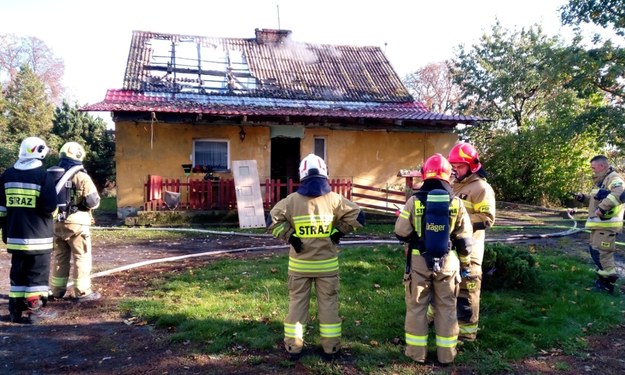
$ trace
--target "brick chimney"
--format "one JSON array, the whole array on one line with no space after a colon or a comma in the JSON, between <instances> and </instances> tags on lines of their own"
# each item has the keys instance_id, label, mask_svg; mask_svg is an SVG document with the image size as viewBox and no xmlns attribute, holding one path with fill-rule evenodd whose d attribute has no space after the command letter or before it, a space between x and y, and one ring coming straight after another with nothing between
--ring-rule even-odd
<instances>
[{"instance_id":1,"label":"brick chimney","mask_svg":"<svg viewBox=\"0 0 625 375\"><path fill-rule=\"evenodd\" d=\"M258 44L278 44L282 43L285 39L289 37L292 31L291 30L271 29L260 29L256 28L255 31L256 36L256 40Z\"/></svg>"}]
</instances>

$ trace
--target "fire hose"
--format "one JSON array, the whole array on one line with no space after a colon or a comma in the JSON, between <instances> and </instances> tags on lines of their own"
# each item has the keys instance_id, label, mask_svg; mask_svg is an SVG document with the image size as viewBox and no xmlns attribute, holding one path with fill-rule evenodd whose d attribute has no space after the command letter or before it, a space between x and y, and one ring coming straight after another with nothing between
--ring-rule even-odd
<instances>
[{"instance_id":1,"label":"fire hose","mask_svg":"<svg viewBox=\"0 0 625 375\"><path fill-rule=\"evenodd\" d=\"M221 250L214 250L205 252L169 257L148 260L122 266L92 274L92 278L107 276L116 273L136 268L159 263L173 262L186 259L199 257L220 255L252 251L287 249L289 244L282 245L249 247ZM133 228L111 227L93 227L94 230L131 231L164 231L185 232L202 233L214 235L261 237L273 237L269 234L259 234L229 231L217 231L201 229L187 228ZM579 232L583 230L577 226L577 222L573 217L575 210L567 209L567 216L573 221L573 225L566 230L552 233L534 234L519 234L510 236L503 238L487 238L485 242L506 243L534 239L568 236ZM385 244L396 245L401 243L396 239L365 239L363 240L345 240L341 241L341 246L370 245Z\"/></svg>"}]
</instances>

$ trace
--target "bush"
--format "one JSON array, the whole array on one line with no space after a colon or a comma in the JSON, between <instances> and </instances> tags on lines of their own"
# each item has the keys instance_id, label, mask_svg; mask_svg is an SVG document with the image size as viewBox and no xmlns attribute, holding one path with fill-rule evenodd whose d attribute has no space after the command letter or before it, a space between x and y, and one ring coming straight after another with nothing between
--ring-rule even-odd
<instances>
[{"instance_id":1,"label":"bush","mask_svg":"<svg viewBox=\"0 0 625 375\"><path fill-rule=\"evenodd\" d=\"M533 256L524 249L512 246L500 244L486 245L482 267L483 271L482 289L486 290L509 289L532 288L538 285L539 270L536 262Z\"/></svg>"}]
</instances>

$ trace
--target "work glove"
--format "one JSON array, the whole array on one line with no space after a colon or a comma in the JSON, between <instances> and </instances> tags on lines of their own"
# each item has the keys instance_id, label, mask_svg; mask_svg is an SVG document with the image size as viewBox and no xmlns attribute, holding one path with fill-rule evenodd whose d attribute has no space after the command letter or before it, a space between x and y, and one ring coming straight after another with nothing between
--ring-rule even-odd
<instances>
[{"instance_id":1,"label":"work glove","mask_svg":"<svg viewBox=\"0 0 625 375\"><path fill-rule=\"evenodd\" d=\"M575 200L580 202L584 202L585 198L585 195L582 193L581 193L577 192L579 193L574 193L573 196Z\"/></svg>"},{"instance_id":2,"label":"work glove","mask_svg":"<svg viewBox=\"0 0 625 375\"><path fill-rule=\"evenodd\" d=\"M302 243L301 239L293 234L291 234L288 240L288 241L294 249L296 253L300 253L302 249Z\"/></svg>"},{"instance_id":3,"label":"work glove","mask_svg":"<svg viewBox=\"0 0 625 375\"><path fill-rule=\"evenodd\" d=\"M341 231L335 228L332 232L330 236L331 241L336 245L338 245L341 239L344 235Z\"/></svg>"}]
</instances>

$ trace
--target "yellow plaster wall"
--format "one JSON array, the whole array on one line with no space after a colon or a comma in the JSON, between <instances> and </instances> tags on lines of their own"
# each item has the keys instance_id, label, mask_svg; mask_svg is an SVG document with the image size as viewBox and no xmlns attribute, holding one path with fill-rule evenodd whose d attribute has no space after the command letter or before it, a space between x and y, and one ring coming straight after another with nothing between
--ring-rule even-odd
<instances>
[{"instance_id":1,"label":"yellow plaster wall","mask_svg":"<svg viewBox=\"0 0 625 375\"><path fill-rule=\"evenodd\" d=\"M147 176L151 174L165 178L187 180L181 165L191 163L190 157L193 147L193 140L205 138L212 139L229 140L231 160L257 160L259 176L269 176L270 172L269 158L270 150L269 128L263 127L244 127L246 135L245 140L241 141L239 137L240 126L173 124L154 124L153 129L149 123L119 122L116 125L116 161L118 194L117 207L142 207L144 198L144 185L147 180ZM215 173L224 178L232 178L232 173ZM201 178L204 174L194 174L194 178Z\"/></svg>"},{"instance_id":2,"label":"yellow plaster wall","mask_svg":"<svg viewBox=\"0 0 625 375\"><path fill-rule=\"evenodd\" d=\"M427 133L404 133L380 131L341 131L322 129L307 129L301 147L303 156L312 152L315 137L325 137L327 144L327 161L330 178L343 178L352 177L357 184L385 187L386 185L405 184L405 179L396 176L400 169L412 169L421 165L426 158L437 152L446 156L457 140L457 134Z\"/></svg>"},{"instance_id":3,"label":"yellow plaster wall","mask_svg":"<svg viewBox=\"0 0 625 375\"><path fill-rule=\"evenodd\" d=\"M118 198L117 207L142 207L144 198L144 185L150 173L170 179L175 178L186 179L181 165L189 163L193 140L205 138L229 140L231 160L257 160L259 177L268 177L270 173L270 156L271 144L269 127L258 127L244 126L246 137L244 141L239 140L240 127L231 125L155 124L153 129L149 123L117 122L116 127L116 155ZM397 175L399 169L410 169L421 165L424 159L436 152L446 155L457 140L456 134L422 133L404 133L380 131L345 131L309 128L301 142L301 157L313 152L314 136L326 137L328 167L330 178L351 178L358 184L385 187L391 185L402 186L405 180ZM215 173L223 178L232 178L231 173ZM191 175L199 179L204 175Z\"/></svg>"}]
</instances>

